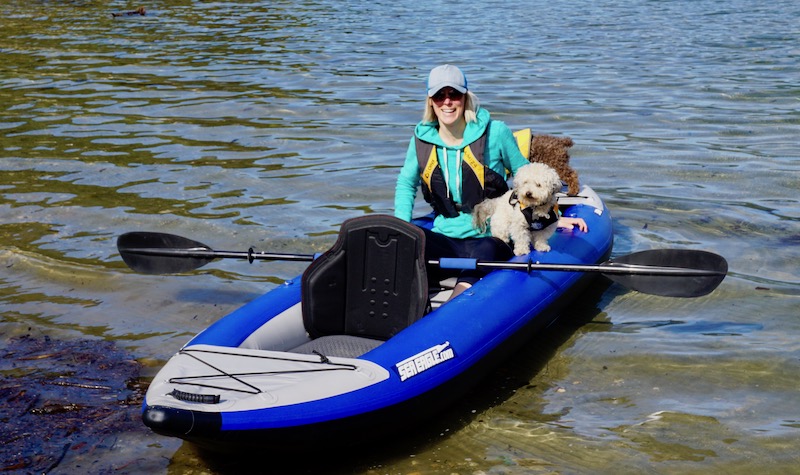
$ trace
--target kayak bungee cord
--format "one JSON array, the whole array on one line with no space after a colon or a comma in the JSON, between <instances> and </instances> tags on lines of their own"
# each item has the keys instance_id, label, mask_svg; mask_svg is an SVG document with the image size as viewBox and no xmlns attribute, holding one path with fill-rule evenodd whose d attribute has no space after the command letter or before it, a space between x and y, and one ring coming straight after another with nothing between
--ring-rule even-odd
<instances>
[{"instance_id":1,"label":"kayak bungee cord","mask_svg":"<svg viewBox=\"0 0 800 475\"><path fill-rule=\"evenodd\" d=\"M318 352L314 352L321 357L321 361L310 361L303 359L299 359L261 355L242 354L222 351L216 351L200 349L182 349L177 353L190 357L214 370L220 374L207 374L170 378L169 382L173 384L194 386L229 391L240 392L253 395L263 393L261 389L241 379L247 377L308 373L332 371L357 371L357 365L331 362L328 358ZM227 372L204 360L193 353L204 353L255 359L261 359L299 363L306 363L314 365L325 365L325 368L317 368L290 370L234 373ZM251 389L245 389L215 385L197 381L201 380L211 380L221 378L232 379ZM190 400L197 395L180 392L180 394L173 394L177 399Z\"/></svg>"}]
</instances>

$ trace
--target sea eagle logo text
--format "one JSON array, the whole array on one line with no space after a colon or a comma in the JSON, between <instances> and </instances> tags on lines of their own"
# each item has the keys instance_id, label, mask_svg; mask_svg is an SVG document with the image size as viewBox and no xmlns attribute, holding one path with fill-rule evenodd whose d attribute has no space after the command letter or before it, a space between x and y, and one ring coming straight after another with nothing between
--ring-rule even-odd
<instances>
[{"instance_id":1,"label":"sea eagle logo text","mask_svg":"<svg viewBox=\"0 0 800 475\"><path fill-rule=\"evenodd\" d=\"M425 350L396 364L396 368L402 382L441 363L455 357L454 351L450 346L449 341Z\"/></svg>"}]
</instances>

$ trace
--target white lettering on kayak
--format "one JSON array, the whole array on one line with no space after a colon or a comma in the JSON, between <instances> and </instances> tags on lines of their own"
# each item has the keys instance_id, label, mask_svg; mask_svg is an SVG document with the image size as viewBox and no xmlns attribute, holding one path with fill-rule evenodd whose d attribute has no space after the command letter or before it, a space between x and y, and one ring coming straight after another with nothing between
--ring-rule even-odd
<instances>
[{"instance_id":1,"label":"white lettering on kayak","mask_svg":"<svg viewBox=\"0 0 800 475\"><path fill-rule=\"evenodd\" d=\"M396 364L396 368L402 382L439 364L455 357L454 351L450 346L449 341L425 350Z\"/></svg>"}]
</instances>

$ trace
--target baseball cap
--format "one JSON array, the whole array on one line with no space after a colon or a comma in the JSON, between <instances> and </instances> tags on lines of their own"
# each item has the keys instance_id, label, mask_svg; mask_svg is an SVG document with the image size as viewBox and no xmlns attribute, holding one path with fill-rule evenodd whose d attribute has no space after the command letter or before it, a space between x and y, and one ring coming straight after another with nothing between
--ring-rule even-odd
<instances>
[{"instance_id":1,"label":"baseball cap","mask_svg":"<svg viewBox=\"0 0 800 475\"><path fill-rule=\"evenodd\" d=\"M431 71L427 82L428 96L431 97L440 90L445 87L450 87L462 93L466 93L468 89L467 86L467 79L461 70L455 66L447 64L435 67Z\"/></svg>"}]
</instances>

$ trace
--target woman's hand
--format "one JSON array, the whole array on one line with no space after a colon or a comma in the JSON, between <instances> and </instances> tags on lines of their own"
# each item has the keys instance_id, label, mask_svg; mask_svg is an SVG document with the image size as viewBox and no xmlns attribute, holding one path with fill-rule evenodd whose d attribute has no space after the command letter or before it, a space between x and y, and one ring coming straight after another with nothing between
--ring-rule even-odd
<instances>
[{"instance_id":1,"label":"woman's hand","mask_svg":"<svg viewBox=\"0 0 800 475\"><path fill-rule=\"evenodd\" d=\"M584 232L588 232L588 227L584 219L580 218L561 217L556 225L560 228L566 228L571 229L577 227L580 231Z\"/></svg>"}]
</instances>

